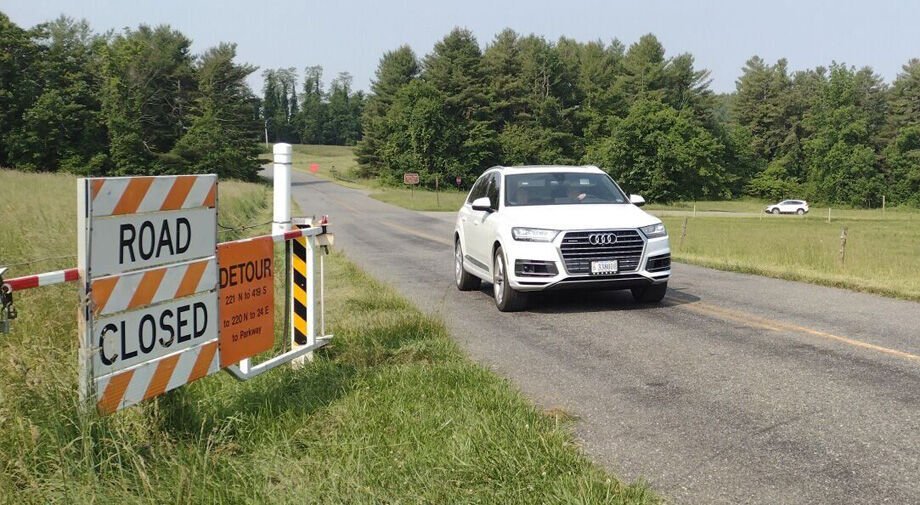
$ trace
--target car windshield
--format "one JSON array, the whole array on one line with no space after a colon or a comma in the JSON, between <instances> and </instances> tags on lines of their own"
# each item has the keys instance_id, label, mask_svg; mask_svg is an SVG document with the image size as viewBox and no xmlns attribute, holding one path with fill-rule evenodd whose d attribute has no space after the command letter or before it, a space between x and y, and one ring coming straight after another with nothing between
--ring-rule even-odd
<instances>
[{"instance_id":1,"label":"car windshield","mask_svg":"<svg viewBox=\"0 0 920 505\"><path fill-rule=\"evenodd\" d=\"M559 205L584 204L620 204L627 203L627 198L606 174L597 173L554 172L556 173L547 173L510 174L505 177L506 190L505 195L505 205L510 206Z\"/></svg>"}]
</instances>

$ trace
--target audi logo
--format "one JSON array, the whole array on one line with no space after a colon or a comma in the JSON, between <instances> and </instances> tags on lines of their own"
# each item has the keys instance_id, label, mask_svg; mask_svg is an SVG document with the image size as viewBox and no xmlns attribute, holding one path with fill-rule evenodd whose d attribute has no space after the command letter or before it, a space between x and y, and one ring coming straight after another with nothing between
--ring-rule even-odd
<instances>
[{"instance_id":1,"label":"audi logo","mask_svg":"<svg viewBox=\"0 0 920 505\"><path fill-rule=\"evenodd\" d=\"M617 238L616 234L612 233L604 233L602 234L593 234L589 235L588 240L590 244L595 245L611 245L617 243Z\"/></svg>"}]
</instances>

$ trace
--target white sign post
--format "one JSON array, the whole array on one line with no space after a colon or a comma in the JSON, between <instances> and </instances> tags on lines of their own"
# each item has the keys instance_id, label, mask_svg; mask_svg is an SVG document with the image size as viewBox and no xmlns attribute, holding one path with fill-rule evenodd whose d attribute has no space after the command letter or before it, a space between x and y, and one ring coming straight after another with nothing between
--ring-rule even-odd
<instances>
[{"instance_id":1,"label":"white sign post","mask_svg":"<svg viewBox=\"0 0 920 505\"><path fill-rule=\"evenodd\" d=\"M216 258L217 236L217 177L213 175L78 179L78 264L83 302L80 312L81 350L81 400L94 400L100 413L110 413L175 388L219 370L218 339L219 325Z\"/></svg>"}]
</instances>

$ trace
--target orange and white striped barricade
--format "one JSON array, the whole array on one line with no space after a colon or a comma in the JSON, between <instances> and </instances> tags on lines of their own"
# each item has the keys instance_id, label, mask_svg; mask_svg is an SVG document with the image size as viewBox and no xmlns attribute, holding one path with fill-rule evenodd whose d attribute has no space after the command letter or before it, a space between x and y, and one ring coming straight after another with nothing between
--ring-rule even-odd
<instances>
[{"instance_id":1,"label":"orange and white striped barricade","mask_svg":"<svg viewBox=\"0 0 920 505\"><path fill-rule=\"evenodd\" d=\"M80 312L82 398L94 400L100 413L109 413L178 387L219 370L218 341L217 208L217 177L213 175L93 178L78 180L78 271L83 302Z\"/></svg>"}]
</instances>

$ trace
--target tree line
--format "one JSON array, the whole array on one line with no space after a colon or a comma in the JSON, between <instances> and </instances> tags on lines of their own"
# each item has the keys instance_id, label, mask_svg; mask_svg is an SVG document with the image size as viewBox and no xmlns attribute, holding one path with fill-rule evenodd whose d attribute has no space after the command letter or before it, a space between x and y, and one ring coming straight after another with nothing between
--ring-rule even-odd
<instances>
[{"instance_id":1,"label":"tree line","mask_svg":"<svg viewBox=\"0 0 920 505\"><path fill-rule=\"evenodd\" d=\"M341 72L331 82L327 91L322 83L323 69L320 65L305 68L302 88L298 91L297 87L298 76L295 68L270 69L263 71L263 95L261 111L266 142L278 142L339 145L355 145L362 135L361 117L365 101L364 91L354 90L352 76L347 72Z\"/></svg>"},{"instance_id":2,"label":"tree line","mask_svg":"<svg viewBox=\"0 0 920 505\"><path fill-rule=\"evenodd\" d=\"M64 17L24 30L0 14L0 165L40 171L64 171L87 175L107 175L217 173L224 177L254 178L258 168L259 101L246 84L246 77L257 69L250 65L237 63L235 44L223 43L194 56L190 50L191 40L168 26L151 27L144 25L118 33L94 34L87 22Z\"/></svg>"},{"instance_id":3,"label":"tree line","mask_svg":"<svg viewBox=\"0 0 920 505\"><path fill-rule=\"evenodd\" d=\"M628 190L657 201L730 198L747 195L770 198L797 198L861 206L877 206L884 194L890 203L920 206L920 60L911 59L890 85L870 69L837 64L793 72L782 59L772 64L753 56L742 69L734 93L716 94L710 88L709 71L696 67L692 54L667 55L661 43L650 33L628 46L617 40L582 42L564 37L554 41L505 29L483 48L468 30L454 29L421 58L405 45L382 55L368 94L355 89L350 74L341 73L325 88L321 66L306 67L301 78L294 67L264 70L262 97L256 97L245 82L257 67L237 62L235 45L224 43L194 56L189 38L168 26L141 26L118 33L94 34L87 23L62 17L26 30L0 15L0 166L95 175L169 174L214 172L226 177L253 178L258 170L259 141L355 145L361 174L397 184L405 171L419 172L424 185L459 178L466 187L487 167L498 164L595 164L607 171Z\"/></svg>"},{"instance_id":4,"label":"tree line","mask_svg":"<svg viewBox=\"0 0 920 505\"><path fill-rule=\"evenodd\" d=\"M460 177L469 185L484 168L496 164L595 164L607 171L627 189L657 201L728 198L746 195L774 198L797 198L862 206L878 206L883 194L894 204L920 205L920 60L909 61L890 87L868 67L857 69L840 63L792 73L783 59L771 65L755 56L747 62L732 94L716 95L710 88L709 71L696 68L691 54L684 53L669 57L654 35L646 35L627 47L619 41L583 43L563 37L553 43L537 35L522 36L509 29L499 33L483 50L469 30L454 29L420 59L407 45L382 55L362 114L363 138L358 142L357 153L362 173L396 183L406 171L419 172L424 183Z\"/></svg>"},{"instance_id":5,"label":"tree line","mask_svg":"<svg viewBox=\"0 0 920 505\"><path fill-rule=\"evenodd\" d=\"M113 175L203 173L216 173L224 177L254 179L258 170L259 141L353 145L362 137L361 116L365 100L363 91L354 90L351 74L341 73L324 89L321 66L306 67L301 89L295 68L265 69L263 98L255 96L245 81L258 67L236 62L236 45L224 42L197 55L191 54L191 39L168 26L141 26L118 33L95 34L87 22L64 17L24 30L0 11L0 165L39 171L64 171L85 175Z\"/></svg>"}]
</instances>

